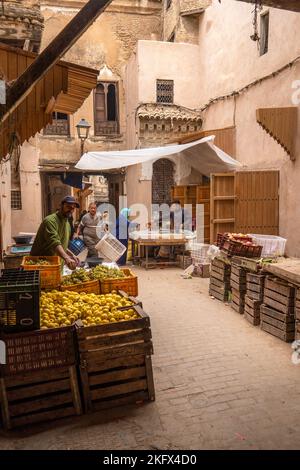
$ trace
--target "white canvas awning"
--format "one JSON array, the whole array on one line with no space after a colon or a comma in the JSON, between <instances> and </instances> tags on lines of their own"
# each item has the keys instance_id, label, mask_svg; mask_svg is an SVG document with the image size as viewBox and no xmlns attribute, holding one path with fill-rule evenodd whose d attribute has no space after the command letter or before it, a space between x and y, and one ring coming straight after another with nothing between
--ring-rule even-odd
<instances>
[{"instance_id":1,"label":"white canvas awning","mask_svg":"<svg viewBox=\"0 0 300 470\"><path fill-rule=\"evenodd\" d=\"M84 154L76 165L76 168L82 170L108 170L121 168L137 164L153 161L170 156L177 155L180 157L188 158L190 165L203 174L208 176L212 173L227 171L232 171L242 165L223 151L214 144L214 136L209 136L204 138L190 143L184 144L169 145L162 147L147 148L121 151L89 152Z\"/></svg>"}]
</instances>

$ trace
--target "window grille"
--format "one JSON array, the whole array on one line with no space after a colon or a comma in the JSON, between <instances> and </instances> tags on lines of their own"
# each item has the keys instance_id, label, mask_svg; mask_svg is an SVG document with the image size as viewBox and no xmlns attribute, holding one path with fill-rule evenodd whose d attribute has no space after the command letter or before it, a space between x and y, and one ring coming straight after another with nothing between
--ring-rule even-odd
<instances>
[{"instance_id":1,"label":"window grille","mask_svg":"<svg viewBox=\"0 0 300 470\"><path fill-rule=\"evenodd\" d=\"M119 130L118 111L118 90L117 83L107 82L98 83L94 96L94 123L95 135L104 135L117 134Z\"/></svg>"},{"instance_id":2,"label":"window grille","mask_svg":"<svg viewBox=\"0 0 300 470\"><path fill-rule=\"evenodd\" d=\"M11 193L11 209L14 210L22 210L22 204L21 195L21 191L19 190L12 190Z\"/></svg>"},{"instance_id":3,"label":"window grille","mask_svg":"<svg viewBox=\"0 0 300 470\"><path fill-rule=\"evenodd\" d=\"M172 80L162 80L158 79L156 83L157 101L157 103L172 104L173 104L174 94L174 81Z\"/></svg>"},{"instance_id":4,"label":"window grille","mask_svg":"<svg viewBox=\"0 0 300 470\"><path fill-rule=\"evenodd\" d=\"M43 135L47 135L66 136L69 136L69 118L67 114L56 112L54 112L52 116L52 124L48 124L44 129Z\"/></svg>"}]
</instances>

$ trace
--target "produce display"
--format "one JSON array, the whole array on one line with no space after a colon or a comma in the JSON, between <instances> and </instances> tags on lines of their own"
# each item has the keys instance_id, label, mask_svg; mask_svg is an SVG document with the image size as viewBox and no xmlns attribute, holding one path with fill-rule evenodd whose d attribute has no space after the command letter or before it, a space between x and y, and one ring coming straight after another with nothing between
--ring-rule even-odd
<instances>
[{"instance_id":1,"label":"produce display","mask_svg":"<svg viewBox=\"0 0 300 470\"><path fill-rule=\"evenodd\" d=\"M224 235L227 239L231 240L240 241L246 244L252 244L252 238L250 235L241 233L225 233Z\"/></svg>"},{"instance_id":2,"label":"produce display","mask_svg":"<svg viewBox=\"0 0 300 470\"><path fill-rule=\"evenodd\" d=\"M49 292L42 292L40 300L40 321L41 329L64 327L72 325L77 320L81 319L84 326L94 326L102 324L130 320L139 318L135 310L131 308L134 302L114 292L110 294L102 295L89 294L66 291L62 292L54 290ZM122 311L117 309L123 307Z\"/></svg>"},{"instance_id":3,"label":"produce display","mask_svg":"<svg viewBox=\"0 0 300 470\"><path fill-rule=\"evenodd\" d=\"M80 284L80 283L92 280L90 276L90 272L82 268L80 268L72 272L72 274L68 275L62 277L62 285L67 286L69 285Z\"/></svg>"},{"instance_id":4,"label":"produce display","mask_svg":"<svg viewBox=\"0 0 300 470\"><path fill-rule=\"evenodd\" d=\"M41 258L35 260L29 259L28 258L25 262L26 265L36 265L43 266L49 265L53 264L49 261L45 259Z\"/></svg>"},{"instance_id":5,"label":"produce display","mask_svg":"<svg viewBox=\"0 0 300 470\"><path fill-rule=\"evenodd\" d=\"M111 279L111 278L115 279L120 278L124 278L125 276L124 272L117 268L110 268L105 266L99 265L97 266L91 270L91 273L92 279Z\"/></svg>"},{"instance_id":6,"label":"produce display","mask_svg":"<svg viewBox=\"0 0 300 470\"><path fill-rule=\"evenodd\" d=\"M105 266L99 265L89 271L82 268L75 270L72 274L62 277L62 285L65 286L77 284L88 281L95 280L111 279L124 278L125 274L120 269L116 268L112 268Z\"/></svg>"}]
</instances>

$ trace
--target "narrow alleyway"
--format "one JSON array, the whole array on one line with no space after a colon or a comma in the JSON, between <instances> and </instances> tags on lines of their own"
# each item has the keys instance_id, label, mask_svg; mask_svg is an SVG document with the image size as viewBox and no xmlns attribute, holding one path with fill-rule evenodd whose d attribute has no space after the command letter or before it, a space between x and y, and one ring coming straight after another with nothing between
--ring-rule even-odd
<instances>
[{"instance_id":1,"label":"narrow alleyway","mask_svg":"<svg viewBox=\"0 0 300 470\"><path fill-rule=\"evenodd\" d=\"M294 449L300 447L300 367L291 363L291 346L252 326L228 306L208 297L208 280L196 278L185 280L180 278L181 270L176 269L150 270L137 269L140 281L140 297L151 318L154 347L153 365L156 390L156 402L136 407L119 408L109 412L80 417L37 428L29 434L19 431L9 438L1 434L0 449L208 449Z\"/></svg>"}]
</instances>

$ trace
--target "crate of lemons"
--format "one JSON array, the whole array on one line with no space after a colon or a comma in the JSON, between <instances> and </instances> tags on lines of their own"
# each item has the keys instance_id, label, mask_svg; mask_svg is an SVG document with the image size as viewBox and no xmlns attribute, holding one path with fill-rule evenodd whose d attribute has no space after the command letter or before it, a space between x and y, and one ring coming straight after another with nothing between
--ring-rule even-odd
<instances>
[{"instance_id":1,"label":"crate of lemons","mask_svg":"<svg viewBox=\"0 0 300 470\"><path fill-rule=\"evenodd\" d=\"M80 293L72 291L63 291L54 290L49 292L42 292L40 300L40 325L41 329L56 328L69 326L78 320L81 320L84 326L93 326L141 318L133 307L134 303L127 298L119 294L115 291L109 294L103 295Z\"/></svg>"}]
</instances>

